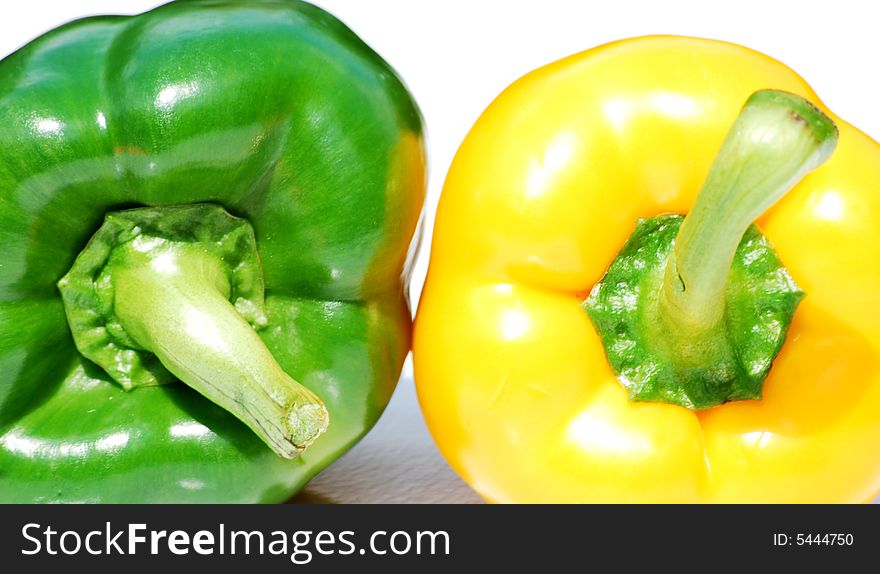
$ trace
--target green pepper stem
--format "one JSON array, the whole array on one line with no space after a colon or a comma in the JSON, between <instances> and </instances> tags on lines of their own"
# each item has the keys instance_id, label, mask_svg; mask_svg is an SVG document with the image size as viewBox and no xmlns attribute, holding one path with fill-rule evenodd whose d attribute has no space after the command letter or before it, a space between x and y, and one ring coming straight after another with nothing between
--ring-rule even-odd
<instances>
[{"instance_id":1,"label":"green pepper stem","mask_svg":"<svg viewBox=\"0 0 880 574\"><path fill-rule=\"evenodd\" d=\"M661 319L672 333L682 333L692 338L713 330L723 318L725 306L724 292L730 268L737 248L749 225L800 181L806 174L826 161L837 144L837 129L833 122L811 103L797 95L775 90L763 90L751 95L722 145L691 211L685 219L676 238L673 253L668 262L659 302Z\"/></svg>"},{"instance_id":2,"label":"green pepper stem","mask_svg":"<svg viewBox=\"0 0 880 574\"><path fill-rule=\"evenodd\" d=\"M121 325L137 344L157 356L166 369L185 383L244 422L280 456L293 459L327 427L328 415L320 399L285 373L254 330L228 300L230 288L227 277L217 260L199 251L198 246L175 243L167 249L155 250L148 256L129 245L121 255L125 263L114 267L113 278L115 286L114 308Z\"/></svg>"}]
</instances>

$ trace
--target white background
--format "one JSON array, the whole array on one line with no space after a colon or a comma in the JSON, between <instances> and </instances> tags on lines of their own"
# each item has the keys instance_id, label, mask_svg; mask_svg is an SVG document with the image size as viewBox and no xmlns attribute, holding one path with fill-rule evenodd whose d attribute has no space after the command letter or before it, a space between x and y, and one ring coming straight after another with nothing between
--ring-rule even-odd
<instances>
[{"instance_id":1,"label":"white background","mask_svg":"<svg viewBox=\"0 0 880 574\"><path fill-rule=\"evenodd\" d=\"M410 87L426 120L430 168L426 229L430 233L434 208L455 150L481 111L511 82L532 69L565 56L613 40L648 34L679 34L719 39L746 45L786 63L807 80L830 109L874 138L880 140L880 10L874 2L863 0L809 1L738 0L734 2L679 0L663 2L611 0L574 1L570 0L318 0L314 1L344 21L394 67ZM312 483L303 498L360 502L405 501L474 501L474 497L444 464L431 443L418 411L408 369L385 417L362 443ZM152 0L30 0L0 4L0 58L47 30L74 18L103 13L129 14L143 11L164 2ZM412 296L415 303L421 290L428 257L425 248L416 266Z\"/></svg>"}]
</instances>

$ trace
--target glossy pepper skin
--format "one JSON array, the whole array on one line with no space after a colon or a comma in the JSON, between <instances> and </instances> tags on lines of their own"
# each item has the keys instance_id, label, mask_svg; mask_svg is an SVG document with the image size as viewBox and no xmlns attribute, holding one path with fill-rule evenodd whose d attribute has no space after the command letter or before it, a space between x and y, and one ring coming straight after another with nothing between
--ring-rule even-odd
<instances>
[{"instance_id":1,"label":"glossy pepper skin","mask_svg":"<svg viewBox=\"0 0 880 574\"><path fill-rule=\"evenodd\" d=\"M0 62L0 500L6 502L275 502L285 500L357 441L378 419L394 388L410 343L410 317L403 287L409 272L408 248L418 220L424 193L424 157L420 115L408 92L388 65L339 21L314 6L294 1L186 1L172 3L136 17L96 17L70 23L46 34ZM325 433L293 461L276 456L246 425L181 383L125 391L97 366L82 358L74 345L56 284L110 212L145 206L215 204L252 225L264 274L268 324L258 335L284 371L320 396L332 420Z\"/></svg>"},{"instance_id":2,"label":"glossy pepper skin","mask_svg":"<svg viewBox=\"0 0 880 574\"><path fill-rule=\"evenodd\" d=\"M419 399L433 435L450 464L486 499L497 502L859 502L870 500L880 487L880 279L880 146L826 109L804 81L784 65L754 51L721 42L679 37L647 37L612 43L545 66L514 83L482 115L458 151L441 196L427 281L416 318L414 353ZM664 403L631 402L612 371L597 332L581 305L618 253L640 217L688 212L729 127L751 93L769 88L800 94L829 114L839 129L838 147L828 162L809 175L756 222L805 295L764 385L763 399L731 402L699 412Z\"/></svg>"}]
</instances>

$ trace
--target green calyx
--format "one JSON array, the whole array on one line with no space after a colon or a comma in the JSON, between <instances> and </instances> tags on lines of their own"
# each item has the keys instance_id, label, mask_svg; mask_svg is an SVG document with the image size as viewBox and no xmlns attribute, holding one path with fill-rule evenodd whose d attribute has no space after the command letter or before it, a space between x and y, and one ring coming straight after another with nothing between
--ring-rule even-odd
<instances>
[{"instance_id":1,"label":"green calyx","mask_svg":"<svg viewBox=\"0 0 880 574\"><path fill-rule=\"evenodd\" d=\"M725 303L723 320L707 329L677 329L662 319L658 294L663 292L666 267L674 251L675 242L685 217L668 214L638 221L635 230L603 278L593 289L586 303L587 311L602 338L609 361L633 400L676 404L690 408L707 408L727 401L760 398L764 380L783 342L792 316L803 294L788 274L769 243L755 226L749 227L735 253L723 296Z\"/></svg>"},{"instance_id":2,"label":"green calyx","mask_svg":"<svg viewBox=\"0 0 880 574\"><path fill-rule=\"evenodd\" d=\"M803 295L754 221L808 173L826 161L836 147L837 131L833 122L805 99L785 92L766 90L752 94L727 136L688 217L667 214L638 221L636 228L602 279L594 287L584 305L603 342L611 366L633 400L670 403L694 409L709 408L729 401L760 398L765 379L783 343L795 310Z\"/></svg>"},{"instance_id":3,"label":"green calyx","mask_svg":"<svg viewBox=\"0 0 880 574\"><path fill-rule=\"evenodd\" d=\"M253 231L248 222L230 215L221 207L209 204L132 209L107 214L104 223L78 257L68 273L58 283L74 342L81 354L99 366L126 390L182 381L244 422L280 456L294 458L327 428L327 412L319 398L285 374L255 331L266 326L263 277Z\"/></svg>"}]
</instances>

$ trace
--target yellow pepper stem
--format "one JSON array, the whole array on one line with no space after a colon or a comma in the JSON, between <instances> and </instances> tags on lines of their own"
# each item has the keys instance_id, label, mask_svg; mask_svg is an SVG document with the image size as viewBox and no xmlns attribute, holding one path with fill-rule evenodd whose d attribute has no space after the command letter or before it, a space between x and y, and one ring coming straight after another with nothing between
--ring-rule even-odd
<instances>
[{"instance_id":1,"label":"yellow pepper stem","mask_svg":"<svg viewBox=\"0 0 880 574\"><path fill-rule=\"evenodd\" d=\"M800 96L776 90L761 90L750 97L725 139L691 211L684 220L676 238L673 253L667 265L659 306L661 318L673 331L698 337L714 329L724 317L725 301L724 292L734 255L749 225L792 188L807 174L829 158L837 144L837 127L824 113Z\"/></svg>"},{"instance_id":2,"label":"yellow pepper stem","mask_svg":"<svg viewBox=\"0 0 880 574\"><path fill-rule=\"evenodd\" d=\"M783 343L794 312L803 295L772 248L752 222L807 174L826 160L836 146L837 132L834 123L813 105L797 95L770 90L756 92L746 103L723 143L690 215L665 214L641 221L600 282L595 285L584 306L602 338L611 365L633 400L665 402L695 409L709 408L728 401L761 398L765 378Z\"/></svg>"}]
</instances>

